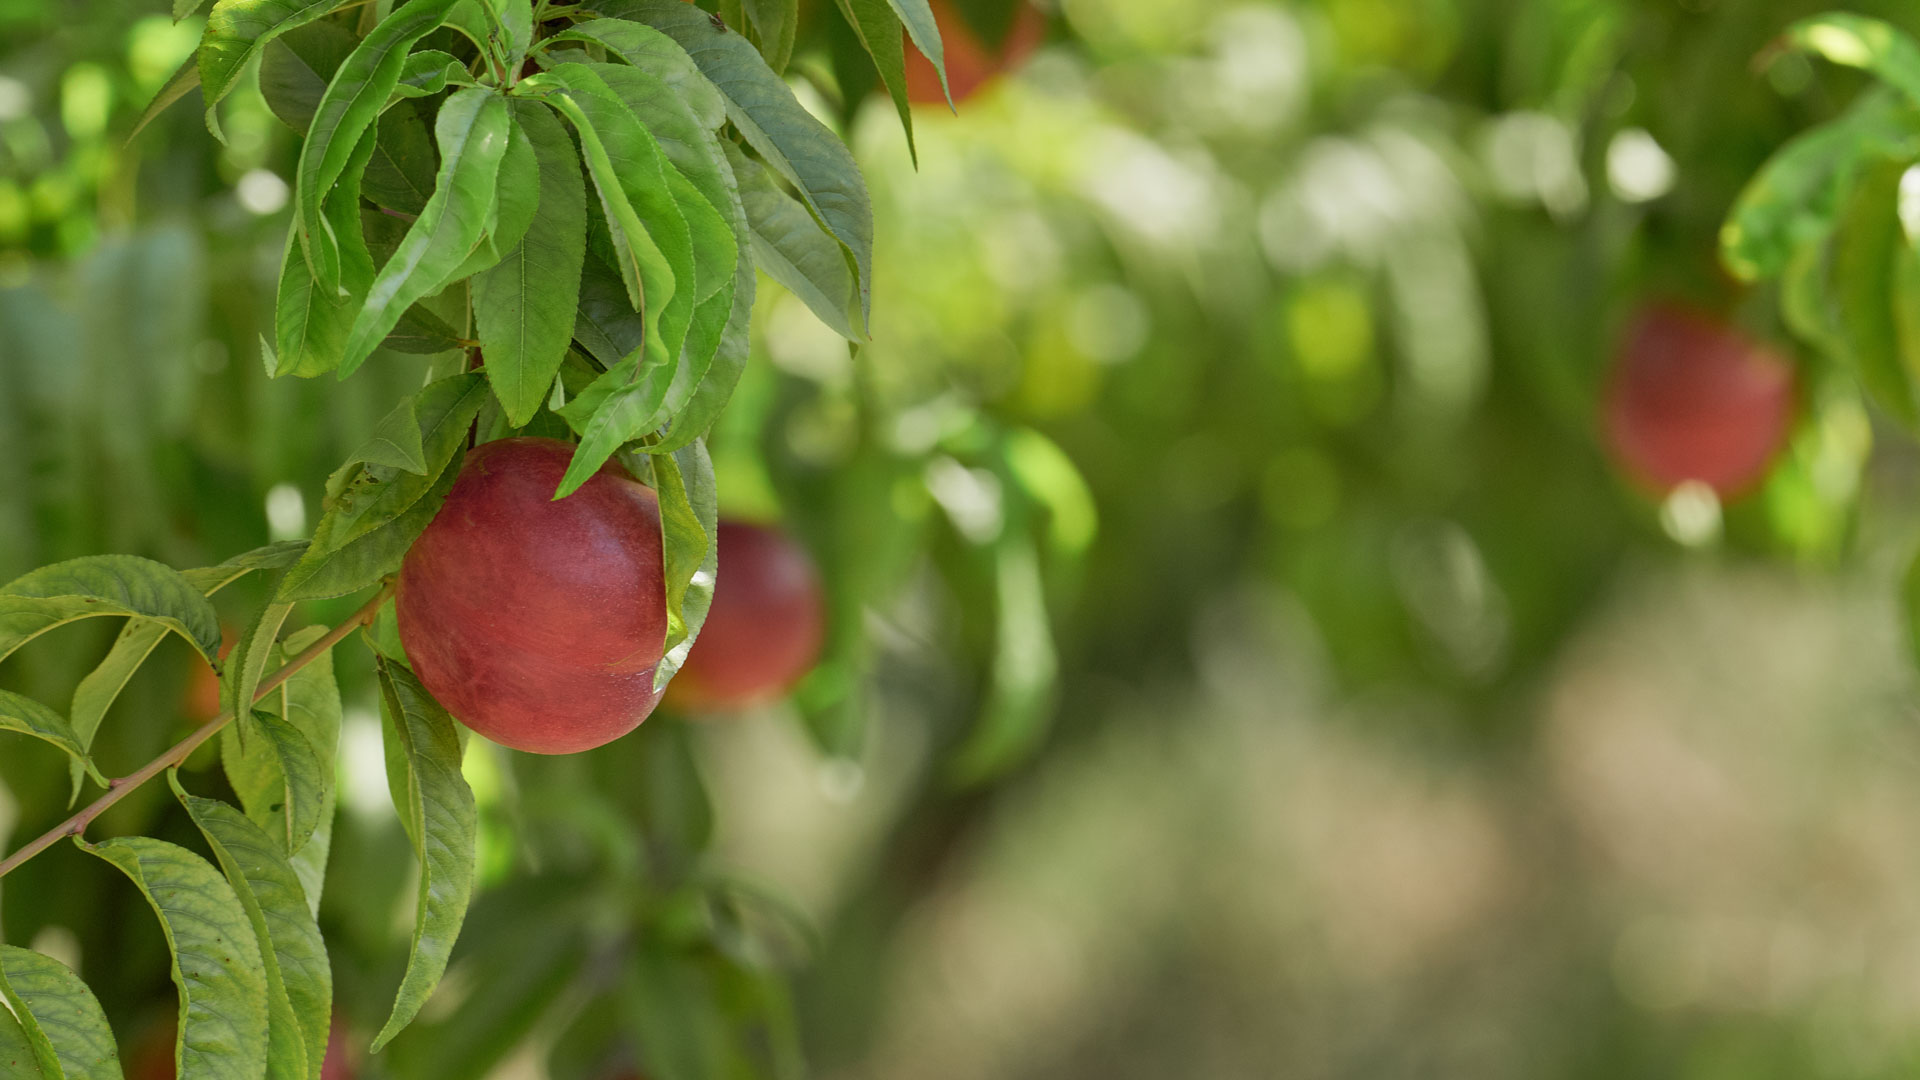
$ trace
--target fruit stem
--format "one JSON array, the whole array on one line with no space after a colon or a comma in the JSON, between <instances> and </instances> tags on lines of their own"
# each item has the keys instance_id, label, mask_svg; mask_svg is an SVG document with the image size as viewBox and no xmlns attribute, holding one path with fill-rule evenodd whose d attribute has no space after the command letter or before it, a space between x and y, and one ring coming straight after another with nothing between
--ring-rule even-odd
<instances>
[{"instance_id":1,"label":"fruit stem","mask_svg":"<svg viewBox=\"0 0 1920 1080\"><path fill-rule=\"evenodd\" d=\"M0 862L0 878L66 836L81 836L94 819L126 795L166 769L181 763L233 719L233 712L226 711L202 725L184 739L132 774L109 781L107 791L95 801ZM282 667L262 678L253 699L257 702L305 666L327 652L355 629L373 622L382 604L393 594L393 584L388 582L351 616L291 659Z\"/></svg>"}]
</instances>

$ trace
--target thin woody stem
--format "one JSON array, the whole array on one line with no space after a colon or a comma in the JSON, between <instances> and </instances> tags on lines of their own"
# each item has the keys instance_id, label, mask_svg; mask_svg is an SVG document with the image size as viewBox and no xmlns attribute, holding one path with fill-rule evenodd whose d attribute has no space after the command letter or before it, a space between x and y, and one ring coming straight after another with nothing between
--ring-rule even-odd
<instances>
[{"instance_id":1,"label":"thin woody stem","mask_svg":"<svg viewBox=\"0 0 1920 1080\"><path fill-rule=\"evenodd\" d=\"M110 781L106 792L96 800L0 862L0 878L64 837L81 835L94 819L129 793L168 768L179 764L234 719L230 710L202 725L184 739L132 774ZM254 697L257 702L308 664L327 652L358 627L371 624L380 607L392 595L392 584L388 583L354 614L288 661L285 665L262 678Z\"/></svg>"}]
</instances>

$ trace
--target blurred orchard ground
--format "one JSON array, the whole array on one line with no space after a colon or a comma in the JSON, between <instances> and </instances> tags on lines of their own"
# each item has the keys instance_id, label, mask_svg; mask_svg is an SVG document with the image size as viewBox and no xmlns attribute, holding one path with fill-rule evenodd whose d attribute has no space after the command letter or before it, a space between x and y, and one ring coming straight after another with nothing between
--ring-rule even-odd
<instances>
[{"instance_id":1,"label":"blurred orchard ground","mask_svg":"<svg viewBox=\"0 0 1920 1080\"><path fill-rule=\"evenodd\" d=\"M710 790L715 837L701 864L781 896L811 929L791 936L795 1032L812 1075L849 1078L1907 1076L1920 1056L1920 753L1898 581L1916 540L1913 454L1828 354L1794 344L1776 287L1740 285L1718 263L1721 221L1763 160L1862 93L1869 80L1767 46L1816 4L1779 0L1063 0L1038 51L958 107L916 106L917 169L889 106L835 62L834 40L803 41L790 76L811 108L847 132L873 187L876 215L874 341L857 353L764 278L753 362L712 443L724 511L782 521L814 551L833 598L828 660L792 702L705 722L660 715L635 736L689 745ZM222 105L223 147L184 104L127 144L133 121L198 39L199 18L174 25L161 2L0 0L0 579L67 556L118 550L194 566L311 529L327 471L425 371L422 359L384 351L347 382L266 379L258 356L284 240L294 141L248 82ZM1709 311L1793 361L1796 392L1787 441L1752 487L1654 490L1609 456L1600 415L1616 347L1645 301ZM370 669L344 654L343 810L333 857L389 866L323 906L344 1011L388 969L411 924L402 837L387 814ZM134 899L71 883L81 857L49 853L45 875L6 883L3 936L83 966L126 1047L173 1008L157 932L131 921ZM114 769L146 761L191 721L189 653L172 641L117 706ZM499 754L468 753L482 808L482 885L507 890L545 857ZM0 748L0 833L37 834L61 803L58 759L12 738ZM491 952L484 899L427 1022L456 1026L476 981L533 978ZM574 1003L559 989L493 1076L573 1075L549 1053ZM58 700L99 654L78 647L0 666L0 683ZM448 1076L401 1041L363 1076ZM144 791L102 822L148 829L172 804ZM1852 5L1919 31L1905 4Z\"/></svg>"}]
</instances>

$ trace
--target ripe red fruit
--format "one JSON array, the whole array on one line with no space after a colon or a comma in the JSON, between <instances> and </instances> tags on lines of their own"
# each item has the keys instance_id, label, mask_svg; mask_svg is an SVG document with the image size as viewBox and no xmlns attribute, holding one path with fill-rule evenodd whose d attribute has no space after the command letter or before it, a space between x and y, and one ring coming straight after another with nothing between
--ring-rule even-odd
<instances>
[{"instance_id":1,"label":"ripe red fruit","mask_svg":"<svg viewBox=\"0 0 1920 1080\"><path fill-rule=\"evenodd\" d=\"M737 708L775 698L791 687L817 661L824 634L824 601L818 574L808 552L780 531L724 520L718 527L719 571L712 604L704 626L669 689L673 705L694 708Z\"/></svg>"},{"instance_id":2,"label":"ripe red fruit","mask_svg":"<svg viewBox=\"0 0 1920 1080\"><path fill-rule=\"evenodd\" d=\"M957 104L973 94L994 75L1013 68L1038 48L1045 36L1046 20L1030 3L1020 2L999 48L991 50L946 0L932 0L931 7L941 37L944 62L953 102ZM939 76L931 63L908 41L906 48L906 85L909 101L923 104L945 104Z\"/></svg>"},{"instance_id":3,"label":"ripe red fruit","mask_svg":"<svg viewBox=\"0 0 1920 1080\"><path fill-rule=\"evenodd\" d=\"M188 718L200 722L209 721L218 716L222 708L218 673L198 653L194 653L190 661L191 666L186 687L183 693L183 708ZM236 635L231 627L223 625L222 643L216 656L224 660L232 649Z\"/></svg>"},{"instance_id":4,"label":"ripe red fruit","mask_svg":"<svg viewBox=\"0 0 1920 1080\"><path fill-rule=\"evenodd\" d=\"M1602 405L1606 441L1622 466L1640 480L1664 492L1688 480L1705 483L1723 497L1739 494L1758 482L1787 437L1794 405L1794 370L1789 362L1767 347L1706 316L1668 305L1654 305L1641 312L1620 352Z\"/></svg>"},{"instance_id":5,"label":"ripe red fruit","mask_svg":"<svg viewBox=\"0 0 1920 1080\"><path fill-rule=\"evenodd\" d=\"M408 657L421 682L459 721L498 744L535 753L571 753L599 746L634 729L658 703L652 677L663 650L666 628L662 543L656 495L611 461L566 499L551 499L572 457L572 445L547 438L514 438L487 443L470 452L441 509L405 557L397 591L398 630Z\"/></svg>"}]
</instances>

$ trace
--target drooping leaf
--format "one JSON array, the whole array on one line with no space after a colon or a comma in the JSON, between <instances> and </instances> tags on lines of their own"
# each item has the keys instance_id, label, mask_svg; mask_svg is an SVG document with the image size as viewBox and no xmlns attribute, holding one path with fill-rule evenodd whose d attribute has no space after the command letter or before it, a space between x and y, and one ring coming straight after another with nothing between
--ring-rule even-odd
<instances>
[{"instance_id":1,"label":"drooping leaf","mask_svg":"<svg viewBox=\"0 0 1920 1080\"><path fill-rule=\"evenodd\" d=\"M425 494L402 513L340 547L316 554L312 553L288 573L277 596L283 601L324 598L343 595L371 585L382 577L397 571L408 549L438 511L457 474L457 467L446 467Z\"/></svg>"},{"instance_id":2,"label":"drooping leaf","mask_svg":"<svg viewBox=\"0 0 1920 1080\"><path fill-rule=\"evenodd\" d=\"M534 102L514 101L514 122L535 153L538 169L538 197L535 218L518 245L497 264L473 279L475 325L486 362L486 375L513 426L528 424L547 396L572 336L586 241L585 183L573 144L550 111Z\"/></svg>"},{"instance_id":3,"label":"drooping leaf","mask_svg":"<svg viewBox=\"0 0 1920 1080\"><path fill-rule=\"evenodd\" d=\"M376 131L365 132L338 179L336 189L324 200L324 219L331 232L339 265L339 287L330 291L317 282L296 240L297 222L287 239L275 308L276 358L273 374L314 377L341 367L353 321L364 301L373 278L373 260L360 224L360 188L377 141Z\"/></svg>"},{"instance_id":4,"label":"drooping leaf","mask_svg":"<svg viewBox=\"0 0 1920 1080\"><path fill-rule=\"evenodd\" d=\"M90 758L87 748L65 718L47 706L10 691L0 690L0 732L14 732L30 736L58 747L65 752L99 784L107 783Z\"/></svg>"},{"instance_id":5,"label":"drooping leaf","mask_svg":"<svg viewBox=\"0 0 1920 1080\"><path fill-rule=\"evenodd\" d=\"M1040 575L1038 557L1029 538L1009 533L998 544L995 551L996 640L987 701L983 714L952 762L951 773L958 784L977 784L1000 774L1026 757L1044 736L1059 664L1045 605L1045 587Z\"/></svg>"},{"instance_id":6,"label":"drooping leaf","mask_svg":"<svg viewBox=\"0 0 1920 1080\"><path fill-rule=\"evenodd\" d=\"M376 205L399 214L418 216L434 191L439 162L433 134L415 103L406 100L394 103L381 114L377 123L378 138L362 179L363 195Z\"/></svg>"},{"instance_id":7,"label":"drooping leaf","mask_svg":"<svg viewBox=\"0 0 1920 1080\"><path fill-rule=\"evenodd\" d=\"M355 47L357 40L344 26L330 21L316 21L294 29L274 39L261 53L259 72L260 90L270 109L281 121L302 135L306 134L332 76Z\"/></svg>"},{"instance_id":8,"label":"drooping leaf","mask_svg":"<svg viewBox=\"0 0 1920 1080\"><path fill-rule=\"evenodd\" d=\"M507 128L507 141L496 178L494 206L481 240L447 280L467 278L491 268L522 242L538 210L539 170L538 157L524 131L513 123L510 106Z\"/></svg>"},{"instance_id":9,"label":"drooping leaf","mask_svg":"<svg viewBox=\"0 0 1920 1080\"><path fill-rule=\"evenodd\" d=\"M318 826L331 784L332 758L322 761L303 732L272 710L250 710L250 721L259 736L242 743L234 726L221 732L221 755L223 768L248 817L272 840L283 855L297 854Z\"/></svg>"},{"instance_id":10,"label":"drooping leaf","mask_svg":"<svg viewBox=\"0 0 1920 1080\"><path fill-rule=\"evenodd\" d=\"M839 244L824 232L803 204L785 192L763 166L735 150L730 157L751 231L755 264L807 305L827 326L853 342L865 339L856 328L858 318L854 280Z\"/></svg>"},{"instance_id":11,"label":"drooping leaf","mask_svg":"<svg viewBox=\"0 0 1920 1080\"><path fill-rule=\"evenodd\" d=\"M851 154L838 138L799 104L788 87L741 36L719 28L699 9L673 0L602 0L596 5L601 14L636 20L658 28L679 43L724 97L728 115L750 146L791 183L852 258L863 320L869 314L873 236L872 208L866 185Z\"/></svg>"},{"instance_id":12,"label":"drooping leaf","mask_svg":"<svg viewBox=\"0 0 1920 1080\"><path fill-rule=\"evenodd\" d=\"M793 52L799 17L798 0L741 0L743 13L756 38L759 50L771 68L777 73L785 70Z\"/></svg>"},{"instance_id":13,"label":"drooping leaf","mask_svg":"<svg viewBox=\"0 0 1920 1080\"><path fill-rule=\"evenodd\" d=\"M408 56L395 90L396 95L408 98L426 97L444 92L450 84L457 85L470 82L466 66L453 56L441 50L426 49L412 53Z\"/></svg>"},{"instance_id":14,"label":"drooping leaf","mask_svg":"<svg viewBox=\"0 0 1920 1080\"><path fill-rule=\"evenodd\" d=\"M416 303L403 314L395 327L381 343L382 347L393 351L417 355L435 355L466 347L471 342L464 338L444 319L430 310L426 303Z\"/></svg>"},{"instance_id":15,"label":"drooping leaf","mask_svg":"<svg viewBox=\"0 0 1920 1080\"><path fill-rule=\"evenodd\" d=\"M133 615L151 619L186 638L211 662L216 658L221 636L217 614L200 590L177 571L152 560L130 555L99 555L74 559L37 569L0 588L0 659L46 631L74 620L91 616Z\"/></svg>"},{"instance_id":16,"label":"drooping leaf","mask_svg":"<svg viewBox=\"0 0 1920 1080\"><path fill-rule=\"evenodd\" d=\"M263 606L247 629L236 640L220 672L221 708L235 718L231 730L243 736L250 726L253 700L281 629L292 610L292 604L269 602Z\"/></svg>"},{"instance_id":17,"label":"drooping leaf","mask_svg":"<svg viewBox=\"0 0 1920 1080\"><path fill-rule=\"evenodd\" d=\"M420 878L412 949L391 1016L372 1045L376 1053L411 1022L442 977L470 901L476 850L477 816L473 794L461 772L461 744L452 719L406 669L382 660L379 665L384 719L401 760L388 768L405 774L405 784L393 786L397 809L406 823L420 863Z\"/></svg>"},{"instance_id":18,"label":"drooping leaf","mask_svg":"<svg viewBox=\"0 0 1920 1080\"><path fill-rule=\"evenodd\" d=\"M669 624L665 655L655 673L656 688L664 685L681 666L698 635L710 606L718 567L717 533L718 521L717 491L713 470L704 442L696 441L673 453L653 456L657 492L660 499Z\"/></svg>"},{"instance_id":19,"label":"drooping leaf","mask_svg":"<svg viewBox=\"0 0 1920 1080\"><path fill-rule=\"evenodd\" d=\"M121 1080L122 1075L115 1040L99 1003L78 976L62 964L44 955L14 946L0 944L0 991L37 1051L46 1080ZM45 1061L48 1049L58 1064Z\"/></svg>"},{"instance_id":20,"label":"drooping leaf","mask_svg":"<svg viewBox=\"0 0 1920 1080\"><path fill-rule=\"evenodd\" d=\"M600 45L612 55L666 83L676 98L684 103L702 128L712 132L727 121L725 98L677 42L660 31L642 23L621 19L595 19L582 22L554 36L553 41L582 41Z\"/></svg>"},{"instance_id":21,"label":"drooping leaf","mask_svg":"<svg viewBox=\"0 0 1920 1080\"><path fill-rule=\"evenodd\" d=\"M707 368L689 396L686 406L678 411L663 438L647 448L654 454L676 452L706 434L731 397L749 356L751 311L754 297L754 276L750 260L743 258L726 321L721 328L719 343Z\"/></svg>"},{"instance_id":22,"label":"drooping leaf","mask_svg":"<svg viewBox=\"0 0 1920 1080\"><path fill-rule=\"evenodd\" d=\"M148 837L120 837L92 846L76 838L78 845L124 872L140 889L159 916L172 959L174 980L179 993L176 1074L198 1080L260 1080L268 1055L267 983L262 958L248 916L230 885L212 865L184 848Z\"/></svg>"},{"instance_id":23,"label":"drooping leaf","mask_svg":"<svg viewBox=\"0 0 1920 1080\"><path fill-rule=\"evenodd\" d=\"M290 861L306 893L310 908L317 915L329 853L336 800L336 763L342 712L339 690L334 677L331 653L323 653L296 672L259 703L258 711L273 713L302 736L318 764L319 797L312 832ZM283 656L297 655L326 634L325 627L313 626L289 635L282 644ZM300 828L298 812L290 826L296 834Z\"/></svg>"},{"instance_id":24,"label":"drooping leaf","mask_svg":"<svg viewBox=\"0 0 1920 1080\"><path fill-rule=\"evenodd\" d=\"M905 55L901 21L887 0L835 0L841 12L862 48L871 60L895 107L906 136L910 156L917 164L917 151L913 133L911 104L907 95L905 72Z\"/></svg>"},{"instance_id":25,"label":"drooping leaf","mask_svg":"<svg viewBox=\"0 0 1920 1080\"><path fill-rule=\"evenodd\" d=\"M435 131L441 162L434 192L390 259L377 272L350 330L339 369L343 377L355 370L412 304L443 287L484 235L492 217L497 176L507 144L509 114L503 97L486 89L468 88L451 95L437 115Z\"/></svg>"},{"instance_id":26,"label":"drooping leaf","mask_svg":"<svg viewBox=\"0 0 1920 1080\"><path fill-rule=\"evenodd\" d=\"M230 92L250 60L279 35L310 22L339 6L343 0L218 0L209 12L197 56L209 130L220 137L214 107Z\"/></svg>"},{"instance_id":27,"label":"drooping leaf","mask_svg":"<svg viewBox=\"0 0 1920 1080\"><path fill-rule=\"evenodd\" d=\"M323 202L340 179L366 130L373 125L399 78L410 46L437 27L455 0L409 0L374 27L340 66L320 103L303 144L298 165L295 204L296 231L315 280L324 291L337 290L342 280L340 244L324 219Z\"/></svg>"},{"instance_id":28,"label":"drooping leaf","mask_svg":"<svg viewBox=\"0 0 1920 1080\"><path fill-rule=\"evenodd\" d=\"M497 44L506 68L510 72L518 72L525 61L533 41L534 15L532 0L485 0L497 24Z\"/></svg>"},{"instance_id":29,"label":"drooping leaf","mask_svg":"<svg viewBox=\"0 0 1920 1080\"><path fill-rule=\"evenodd\" d=\"M572 336L604 368L612 368L630 353L641 348L645 335L644 317L629 305L619 272L590 249L584 259Z\"/></svg>"},{"instance_id":30,"label":"drooping leaf","mask_svg":"<svg viewBox=\"0 0 1920 1080\"><path fill-rule=\"evenodd\" d=\"M1893 91L1883 88L1866 93L1840 117L1790 141L1768 160L1742 190L1720 231L1721 259L1736 276L1749 281L1780 275L1797 253L1829 235L1862 168L1879 159L1909 159L1920 147L1920 113Z\"/></svg>"},{"instance_id":31,"label":"drooping leaf","mask_svg":"<svg viewBox=\"0 0 1920 1080\"><path fill-rule=\"evenodd\" d=\"M1920 394L1916 393L1915 372L1907 366L1893 309L1897 248L1906 246L1897 221L1895 198L1904 166L1888 162L1866 172L1844 209L1832 241L1828 259L1827 293L1831 311L1829 323L1861 382L1881 405L1908 426L1920 423Z\"/></svg>"},{"instance_id":32,"label":"drooping leaf","mask_svg":"<svg viewBox=\"0 0 1920 1080\"><path fill-rule=\"evenodd\" d=\"M200 85L200 72L196 55L189 55L177 70L157 92L128 135L129 143L162 112Z\"/></svg>"},{"instance_id":33,"label":"drooping leaf","mask_svg":"<svg viewBox=\"0 0 1920 1080\"><path fill-rule=\"evenodd\" d=\"M190 795L180 784L177 768L168 772L169 784L207 841L251 923L262 958L268 991L270 1053L268 1076L319 1080L329 1034L332 990L332 976L324 943L300 882L283 853L253 821L227 803Z\"/></svg>"},{"instance_id":34,"label":"drooping leaf","mask_svg":"<svg viewBox=\"0 0 1920 1080\"><path fill-rule=\"evenodd\" d=\"M1867 71L1901 92L1915 105L1920 105L1920 44L1903 31L1881 20L1847 12L1830 12L1794 23L1782 36L1781 45L1807 51L1834 63Z\"/></svg>"},{"instance_id":35,"label":"drooping leaf","mask_svg":"<svg viewBox=\"0 0 1920 1080\"><path fill-rule=\"evenodd\" d=\"M945 68L943 43L929 0L889 0L894 12L905 28L914 45L933 67L939 77L943 93L951 105L951 93Z\"/></svg>"}]
</instances>

